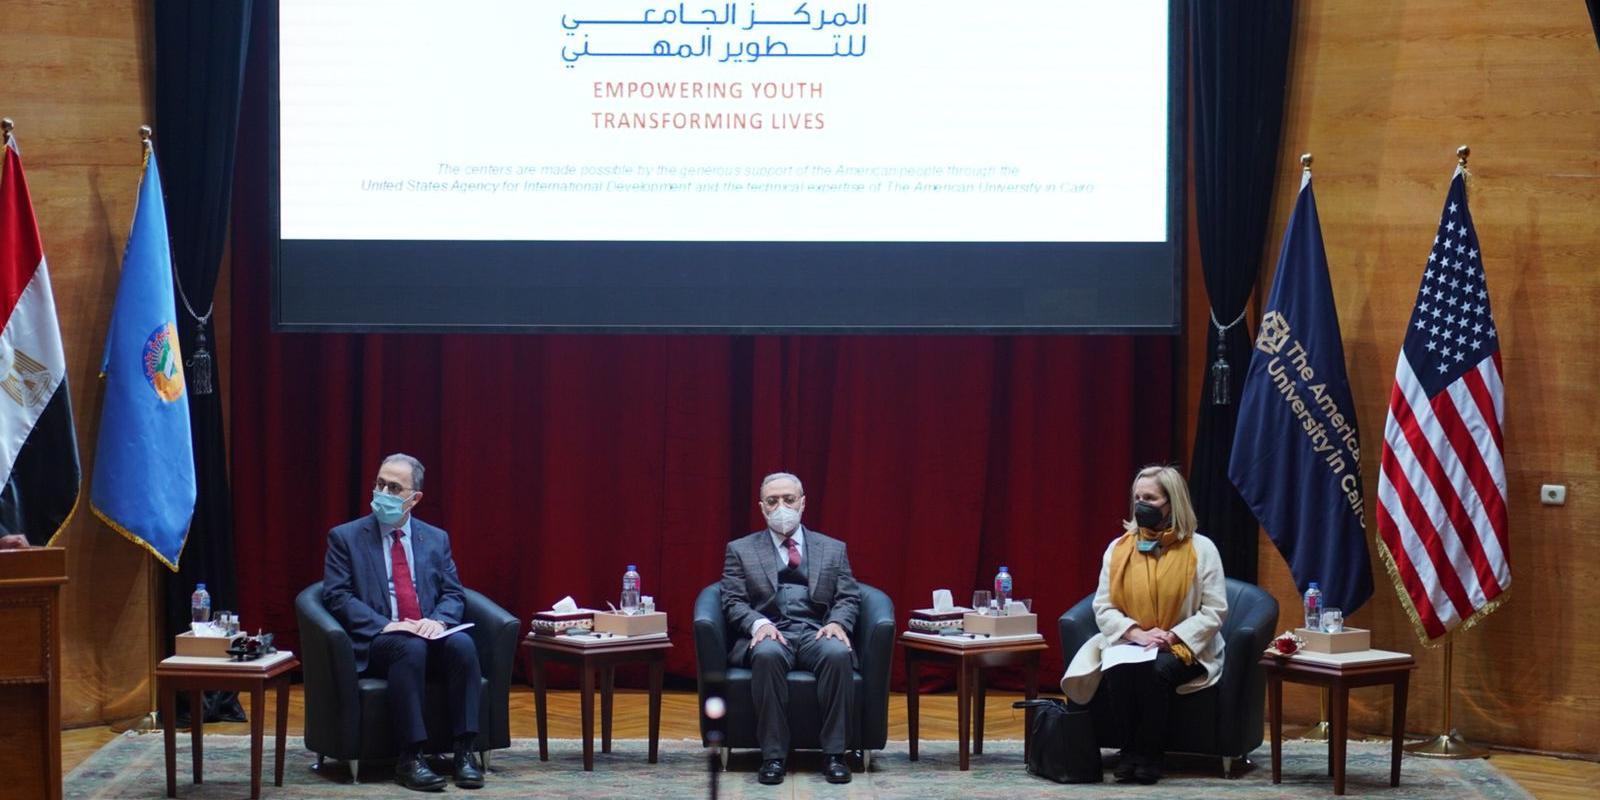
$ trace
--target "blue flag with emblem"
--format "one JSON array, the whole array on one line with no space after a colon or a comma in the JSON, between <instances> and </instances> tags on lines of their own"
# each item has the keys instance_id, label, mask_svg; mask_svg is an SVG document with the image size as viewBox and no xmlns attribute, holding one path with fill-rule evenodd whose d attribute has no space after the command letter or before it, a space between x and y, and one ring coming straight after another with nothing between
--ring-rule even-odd
<instances>
[{"instance_id":1,"label":"blue flag with emblem","mask_svg":"<svg viewBox=\"0 0 1600 800\"><path fill-rule=\"evenodd\" d=\"M156 556L171 570L176 570L194 511L196 488L190 420L177 332L171 258L160 178L154 149L146 142L144 166L134 218L124 254L120 280L101 367L105 388L92 483L91 508L106 524Z\"/></svg>"},{"instance_id":2,"label":"blue flag with emblem","mask_svg":"<svg viewBox=\"0 0 1600 800\"><path fill-rule=\"evenodd\" d=\"M1373 586L1364 521L1357 422L1349 388L1339 326L1310 175L1307 168L1284 238L1273 287L1263 315L1243 390L1228 475L1289 565L1300 592L1319 582L1326 606L1351 614L1371 597Z\"/></svg>"}]
</instances>

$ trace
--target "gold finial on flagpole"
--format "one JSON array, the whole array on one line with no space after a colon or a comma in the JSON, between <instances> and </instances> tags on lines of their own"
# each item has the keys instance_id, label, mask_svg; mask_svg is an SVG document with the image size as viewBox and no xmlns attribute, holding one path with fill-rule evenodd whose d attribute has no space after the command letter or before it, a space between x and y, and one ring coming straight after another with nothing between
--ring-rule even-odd
<instances>
[{"instance_id":1,"label":"gold finial on flagpole","mask_svg":"<svg viewBox=\"0 0 1600 800\"><path fill-rule=\"evenodd\" d=\"M1313 162L1313 155L1310 153L1305 153L1300 156L1300 162L1303 169L1310 170Z\"/></svg>"},{"instance_id":2,"label":"gold finial on flagpole","mask_svg":"<svg viewBox=\"0 0 1600 800\"><path fill-rule=\"evenodd\" d=\"M144 145L149 146L150 144L153 131L151 127L147 124L139 126L138 131L141 141Z\"/></svg>"},{"instance_id":3,"label":"gold finial on flagpole","mask_svg":"<svg viewBox=\"0 0 1600 800\"><path fill-rule=\"evenodd\" d=\"M7 137L11 135L14 128L14 122L10 117L0 118L0 138Z\"/></svg>"},{"instance_id":4,"label":"gold finial on flagpole","mask_svg":"<svg viewBox=\"0 0 1600 800\"><path fill-rule=\"evenodd\" d=\"M1468 160L1471 154L1470 146L1462 145L1457 148L1456 152L1458 159L1458 165L1464 168L1467 166Z\"/></svg>"}]
</instances>

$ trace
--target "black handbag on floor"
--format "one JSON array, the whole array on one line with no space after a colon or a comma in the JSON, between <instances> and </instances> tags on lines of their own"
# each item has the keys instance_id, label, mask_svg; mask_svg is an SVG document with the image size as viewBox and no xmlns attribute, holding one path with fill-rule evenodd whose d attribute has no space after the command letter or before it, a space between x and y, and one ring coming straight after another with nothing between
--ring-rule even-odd
<instances>
[{"instance_id":1,"label":"black handbag on floor","mask_svg":"<svg viewBox=\"0 0 1600 800\"><path fill-rule=\"evenodd\" d=\"M1030 774L1060 783L1094 783L1103 781L1102 762L1091 715L1087 708L1069 708L1063 701L1051 698L1015 702L1013 708L1034 708L1034 716L1030 732L1031 743L1027 757L1027 770Z\"/></svg>"}]
</instances>

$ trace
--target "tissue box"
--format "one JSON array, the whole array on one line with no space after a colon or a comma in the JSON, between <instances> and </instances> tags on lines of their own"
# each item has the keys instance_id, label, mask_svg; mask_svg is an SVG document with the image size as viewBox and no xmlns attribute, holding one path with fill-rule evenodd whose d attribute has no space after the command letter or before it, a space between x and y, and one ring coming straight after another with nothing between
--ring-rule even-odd
<instances>
[{"instance_id":1,"label":"tissue box","mask_svg":"<svg viewBox=\"0 0 1600 800\"><path fill-rule=\"evenodd\" d=\"M643 614L627 615L604 612L595 612L594 617L594 631L608 633L620 636L633 636L656 633L665 633L667 629L666 613L662 612L655 612Z\"/></svg>"},{"instance_id":2,"label":"tissue box","mask_svg":"<svg viewBox=\"0 0 1600 800\"><path fill-rule=\"evenodd\" d=\"M1011 636L1037 633L1037 616L1031 613L1002 616L993 616L968 613L963 618L963 631L969 634L986 634L990 636Z\"/></svg>"},{"instance_id":3,"label":"tissue box","mask_svg":"<svg viewBox=\"0 0 1600 800\"><path fill-rule=\"evenodd\" d=\"M1346 627L1342 632L1330 633L1300 627L1296 632L1305 640L1307 651L1332 654L1371 650L1370 630Z\"/></svg>"},{"instance_id":4,"label":"tissue box","mask_svg":"<svg viewBox=\"0 0 1600 800\"><path fill-rule=\"evenodd\" d=\"M228 658L229 655L227 651L231 641L231 637L208 637L196 636L191 632L186 631L175 636L175 655L182 656Z\"/></svg>"},{"instance_id":5,"label":"tissue box","mask_svg":"<svg viewBox=\"0 0 1600 800\"><path fill-rule=\"evenodd\" d=\"M594 610L581 610L576 612L566 613L547 611L536 613L531 622L531 629L534 634L547 636L563 634L572 629L589 630L593 627Z\"/></svg>"}]
</instances>

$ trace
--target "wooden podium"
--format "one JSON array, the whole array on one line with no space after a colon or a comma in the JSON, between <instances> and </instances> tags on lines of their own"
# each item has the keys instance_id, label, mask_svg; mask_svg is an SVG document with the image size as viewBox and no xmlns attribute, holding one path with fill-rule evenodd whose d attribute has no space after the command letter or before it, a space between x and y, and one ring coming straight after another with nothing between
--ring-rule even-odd
<instances>
[{"instance_id":1,"label":"wooden podium","mask_svg":"<svg viewBox=\"0 0 1600 800\"><path fill-rule=\"evenodd\" d=\"M0 781L4 781L6 797L57 800L62 796L60 701L60 587L67 581L65 551L60 548L34 548L0 551L0 643L0 710Z\"/></svg>"}]
</instances>

